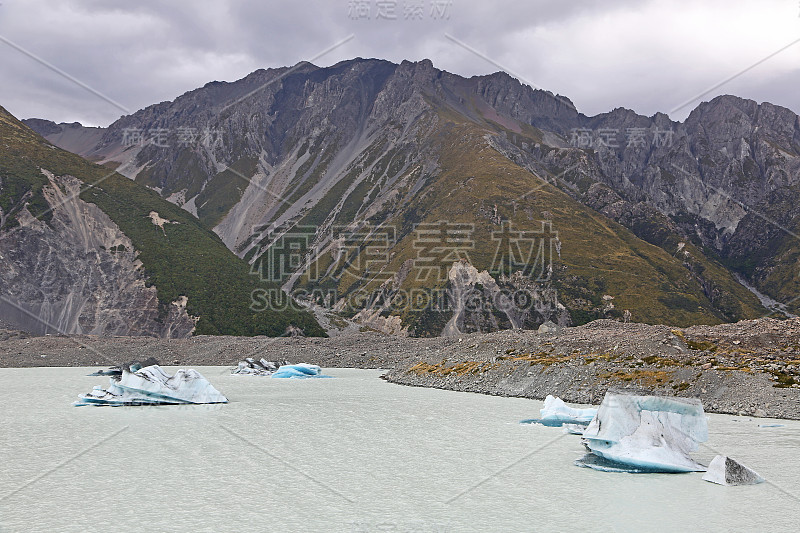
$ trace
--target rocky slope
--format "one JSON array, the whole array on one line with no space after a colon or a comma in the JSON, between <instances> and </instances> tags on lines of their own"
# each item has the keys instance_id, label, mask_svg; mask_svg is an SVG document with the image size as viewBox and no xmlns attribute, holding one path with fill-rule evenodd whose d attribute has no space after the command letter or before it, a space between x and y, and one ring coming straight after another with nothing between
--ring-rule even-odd
<instances>
[{"instance_id":1,"label":"rocky slope","mask_svg":"<svg viewBox=\"0 0 800 533\"><path fill-rule=\"evenodd\" d=\"M3 323L34 333L71 333L101 335L147 335L165 337L187 337L194 332L279 335L296 326L311 335L324 333L311 315L282 298L274 284L263 284L249 274L248 266L227 249L215 234L202 227L195 218L145 188L117 174L55 147L0 108L0 254L3 266L0 270L0 314ZM250 309L252 290L269 289L274 296L269 307L259 314Z\"/></svg>"},{"instance_id":2,"label":"rocky slope","mask_svg":"<svg viewBox=\"0 0 800 533\"><path fill-rule=\"evenodd\" d=\"M99 335L154 335L164 337L186 337L195 330L195 320L187 314L185 304L178 300L172 303L168 316L161 319L156 287L149 286L132 242L106 214L95 205L79 199L82 182L70 176L57 177L45 169L41 169L49 182L41 189L45 200L53 209L47 222L34 217L25 209L20 210L16 218L18 225L0 233L0 252L4 265L0 278L0 315L27 331L34 333L81 333Z\"/></svg>"},{"instance_id":3,"label":"rocky slope","mask_svg":"<svg viewBox=\"0 0 800 533\"><path fill-rule=\"evenodd\" d=\"M196 215L263 276L373 328L416 336L536 326L548 320L571 325L606 317L685 325L734 321L768 313L756 297L735 279L740 276L761 292L797 311L797 210L800 127L797 115L786 109L727 96L699 105L682 124L660 113L649 118L621 108L591 118L579 113L567 98L531 88L502 73L466 79L434 68L430 61L394 63L356 58L324 69L304 62L291 68L259 70L234 83L214 83L124 117L103 131L31 120L29 124L53 141L113 167Z\"/></svg>"},{"instance_id":4,"label":"rocky slope","mask_svg":"<svg viewBox=\"0 0 800 533\"><path fill-rule=\"evenodd\" d=\"M497 334L461 336L446 346L418 352L419 358L404 361L387 373L386 379L396 383L509 396L542 398L551 393L572 402L599 404L608 388L636 388L658 394L700 398L709 412L800 419L800 322L796 319L782 321L762 319L714 326L695 326L685 329L601 320L577 328L555 329L539 332L502 332Z\"/></svg>"}]
</instances>

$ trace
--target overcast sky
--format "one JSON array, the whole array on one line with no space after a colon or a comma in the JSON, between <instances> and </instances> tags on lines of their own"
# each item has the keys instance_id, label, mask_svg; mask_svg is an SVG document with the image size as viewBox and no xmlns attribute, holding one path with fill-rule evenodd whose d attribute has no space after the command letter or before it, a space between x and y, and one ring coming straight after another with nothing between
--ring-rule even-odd
<instances>
[{"instance_id":1,"label":"overcast sky","mask_svg":"<svg viewBox=\"0 0 800 533\"><path fill-rule=\"evenodd\" d=\"M549 1L527 0L297 0L293 2L218 0L0 0L0 104L20 118L37 117L105 126L123 114L169 99L214 80L234 81L256 69L292 65L307 59L323 67L352 57L377 57L393 61L431 59L436 67L467 76L505 70L525 82L569 97L586 114L596 114L622 106L650 116L660 110L681 121L698 102L725 93L774 103L800 111L800 42L787 46L800 38L800 1L796 0L659 0ZM320 53L353 36L324 55ZM735 80L713 87L742 72Z\"/></svg>"}]
</instances>

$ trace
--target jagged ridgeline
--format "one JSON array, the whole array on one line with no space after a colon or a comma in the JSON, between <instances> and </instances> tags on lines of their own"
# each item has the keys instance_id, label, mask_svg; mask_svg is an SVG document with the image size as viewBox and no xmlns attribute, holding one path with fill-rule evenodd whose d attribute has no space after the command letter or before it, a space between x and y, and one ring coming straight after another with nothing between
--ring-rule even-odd
<instances>
[{"instance_id":1,"label":"jagged ridgeline","mask_svg":"<svg viewBox=\"0 0 800 533\"><path fill-rule=\"evenodd\" d=\"M371 59L355 59L322 68L305 62L290 68L259 70L236 82L216 82L122 118L104 129L34 120L26 122L57 145L108 165L194 214L257 273L375 329L424 335L538 326L547 321L576 325L601 317L677 325L728 322L769 313L737 277L797 312L799 229L800 128L797 115L787 109L727 96L700 104L683 123L660 113L648 118L622 108L592 117L579 113L567 98L529 87L503 73L465 78L434 68L430 61L394 63Z\"/></svg>"},{"instance_id":2,"label":"jagged ridgeline","mask_svg":"<svg viewBox=\"0 0 800 533\"><path fill-rule=\"evenodd\" d=\"M2 261L0 310L5 323L35 332L185 336L190 334L281 335L292 328L300 328L308 335L325 335L313 316L288 300L275 286L250 274L249 266L227 249L217 235L202 226L195 217L160 197L157 193L119 174L52 145L0 107L0 253ZM251 310L252 292L257 290L266 295L270 304L257 311Z\"/></svg>"}]
</instances>

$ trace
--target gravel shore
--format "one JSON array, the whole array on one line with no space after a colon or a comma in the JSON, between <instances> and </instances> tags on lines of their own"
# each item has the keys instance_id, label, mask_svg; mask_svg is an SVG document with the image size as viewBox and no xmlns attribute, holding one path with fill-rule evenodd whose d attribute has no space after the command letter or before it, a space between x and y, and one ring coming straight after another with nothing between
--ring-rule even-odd
<instances>
[{"instance_id":1,"label":"gravel shore","mask_svg":"<svg viewBox=\"0 0 800 533\"><path fill-rule=\"evenodd\" d=\"M599 403L609 387L644 389L660 394L702 398L706 411L750 416L800 419L800 319L784 320L761 319L717 326L696 326L685 329L601 320L583 326L548 332L517 330L424 339L387 336L372 332L351 332L325 339L307 338L225 337L200 336L173 340L141 337L48 336L34 337L8 330L0 330L0 367L83 366L105 367L125 361L141 360L152 355L164 365L234 365L245 357L315 363L325 367L386 368L385 380L398 384L540 399L551 393L573 403Z\"/></svg>"}]
</instances>

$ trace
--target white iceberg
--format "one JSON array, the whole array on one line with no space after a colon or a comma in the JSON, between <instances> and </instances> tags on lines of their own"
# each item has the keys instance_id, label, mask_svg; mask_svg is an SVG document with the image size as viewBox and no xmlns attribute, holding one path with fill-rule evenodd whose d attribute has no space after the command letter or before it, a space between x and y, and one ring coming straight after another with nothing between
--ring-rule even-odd
<instances>
[{"instance_id":1,"label":"white iceberg","mask_svg":"<svg viewBox=\"0 0 800 533\"><path fill-rule=\"evenodd\" d=\"M81 396L73 405L78 406L92 405L97 406L193 404L228 403L227 398L216 389L198 372L192 369L180 369L173 376L169 376L159 365L153 365L141 368L136 365L128 366L123 364L120 376L111 376L110 385L106 390L97 385L90 393Z\"/></svg>"},{"instance_id":2,"label":"white iceberg","mask_svg":"<svg viewBox=\"0 0 800 533\"><path fill-rule=\"evenodd\" d=\"M272 373L272 378L288 378L293 379L316 378L320 378L331 377L322 375L320 366L303 363L298 364L290 365L284 365L278 368L278 370Z\"/></svg>"},{"instance_id":3,"label":"white iceberg","mask_svg":"<svg viewBox=\"0 0 800 533\"><path fill-rule=\"evenodd\" d=\"M281 361L277 362L267 361L262 358L258 361L256 361L252 358L246 358L238 363L237 367L230 372L233 374L244 375L270 376L281 366L290 365L289 361Z\"/></svg>"},{"instance_id":4,"label":"white iceberg","mask_svg":"<svg viewBox=\"0 0 800 533\"><path fill-rule=\"evenodd\" d=\"M677 472L706 471L705 467L694 461L688 454L697 450L698 444L708 439L707 421L700 400L694 399L634 395L608 391L595 416L583 433L583 442L592 453L620 467L634 467L628 471ZM585 458L577 461L580 466L595 467L587 462Z\"/></svg>"},{"instance_id":5,"label":"white iceberg","mask_svg":"<svg viewBox=\"0 0 800 533\"><path fill-rule=\"evenodd\" d=\"M567 433L582 434L584 428L593 418L597 414L597 409L593 408L574 408L567 406L565 402L559 398L549 395L545 399L544 406L540 411L541 418L535 419L526 419L519 422L522 424L539 424L551 427L579 426L566 429Z\"/></svg>"},{"instance_id":6,"label":"white iceberg","mask_svg":"<svg viewBox=\"0 0 800 533\"><path fill-rule=\"evenodd\" d=\"M541 421L544 421L565 424L587 424L594 418L597 413L597 409L593 408L574 408L567 406L565 402L559 398L548 394L544 402L544 406L540 411Z\"/></svg>"},{"instance_id":7,"label":"white iceberg","mask_svg":"<svg viewBox=\"0 0 800 533\"><path fill-rule=\"evenodd\" d=\"M731 458L721 455L717 455L711 462L706 473L702 479L713 483L724 485L750 485L762 483L766 480L756 472Z\"/></svg>"}]
</instances>

